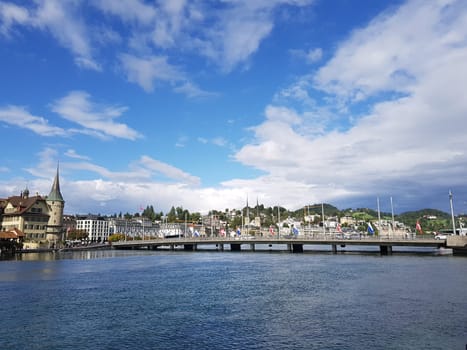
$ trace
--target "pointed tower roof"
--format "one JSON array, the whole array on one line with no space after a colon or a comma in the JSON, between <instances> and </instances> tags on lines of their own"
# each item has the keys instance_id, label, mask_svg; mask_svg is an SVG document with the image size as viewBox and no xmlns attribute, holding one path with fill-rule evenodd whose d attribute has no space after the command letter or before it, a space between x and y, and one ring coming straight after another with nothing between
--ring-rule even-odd
<instances>
[{"instance_id":1,"label":"pointed tower roof","mask_svg":"<svg viewBox=\"0 0 467 350\"><path fill-rule=\"evenodd\" d=\"M57 164L57 170L56 174L52 187L51 191L47 198L47 200L52 201L64 201L64 200L60 191L59 178L59 167Z\"/></svg>"}]
</instances>

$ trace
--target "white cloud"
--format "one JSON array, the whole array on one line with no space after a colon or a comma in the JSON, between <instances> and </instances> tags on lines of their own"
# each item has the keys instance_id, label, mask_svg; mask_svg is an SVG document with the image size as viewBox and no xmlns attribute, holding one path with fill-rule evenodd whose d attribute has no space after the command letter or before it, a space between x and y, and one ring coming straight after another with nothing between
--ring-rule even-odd
<instances>
[{"instance_id":1,"label":"white cloud","mask_svg":"<svg viewBox=\"0 0 467 350\"><path fill-rule=\"evenodd\" d=\"M85 161L74 162L73 159L84 160L89 157L83 155L77 156L75 150L67 150L65 154L72 157L70 161L60 162L60 180L62 192L66 202L65 213L97 213L101 212L110 214L124 210L132 212L131 207L136 211L140 204L148 203L153 204L156 200L156 206L167 213L171 206L180 204L189 208L202 208L206 212L211 209L210 205L215 204L207 193L211 193L210 189L199 189L199 178L173 166L148 156L142 156L136 161L129 165L129 171L116 172L96 164ZM35 167L26 169L30 174L40 179L28 181L30 189L46 195L52 183L59 156L58 150L50 147L44 149L38 153L38 163ZM16 194L24 187L24 179L19 185L12 182L0 182L0 187L4 191L8 189L6 196ZM88 172L90 180L73 180L75 172ZM203 198L207 199L203 203L197 202Z\"/></svg>"},{"instance_id":2,"label":"white cloud","mask_svg":"<svg viewBox=\"0 0 467 350\"><path fill-rule=\"evenodd\" d=\"M30 20L29 18L29 14L28 10L24 8L11 3L0 3L0 33L6 36L9 36L12 27L16 24L22 25L26 23Z\"/></svg>"},{"instance_id":3,"label":"white cloud","mask_svg":"<svg viewBox=\"0 0 467 350\"><path fill-rule=\"evenodd\" d=\"M77 154L75 150L73 149L68 149L65 153L66 156L74 159L87 160L91 159L89 157Z\"/></svg>"},{"instance_id":4,"label":"white cloud","mask_svg":"<svg viewBox=\"0 0 467 350\"><path fill-rule=\"evenodd\" d=\"M155 85L168 84L172 87L173 91L177 93L183 94L190 98L197 98L216 97L217 93L206 91L200 88L195 84L187 80L186 74L178 67L169 63L167 56L147 56L141 57L129 54L120 54L120 60L121 66L129 82L135 83L142 87L147 92L153 92Z\"/></svg>"},{"instance_id":5,"label":"white cloud","mask_svg":"<svg viewBox=\"0 0 467 350\"><path fill-rule=\"evenodd\" d=\"M413 93L415 87L420 85L420 79L431 72L446 64L451 53L462 50L466 39L465 32L467 24L464 18L465 3L458 1L410 1L394 11L382 14L373 20L368 27L355 31L346 42L338 48L335 55L324 67L320 69L315 79L316 87L325 91L352 99L362 99L386 91L394 91L402 93Z\"/></svg>"},{"instance_id":6,"label":"white cloud","mask_svg":"<svg viewBox=\"0 0 467 350\"><path fill-rule=\"evenodd\" d=\"M204 91L194 84L190 82L186 81L180 85L176 87L173 89L175 92L183 94L190 98L197 98L214 97L218 96L218 94L213 92Z\"/></svg>"},{"instance_id":7,"label":"white cloud","mask_svg":"<svg viewBox=\"0 0 467 350\"><path fill-rule=\"evenodd\" d=\"M247 63L249 58L257 51L262 41L269 36L274 27L275 17L275 10L282 5L291 5L300 7L310 5L312 1L269 1L258 0L254 1L226 1L218 12L210 14L209 18L215 18L214 23L202 32L202 35L196 37L191 40L193 47L200 50L201 54L209 58L221 67L223 71L228 73L237 67L238 65Z\"/></svg>"},{"instance_id":8,"label":"white cloud","mask_svg":"<svg viewBox=\"0 0 467 350\"><path fill-rule=\"evenodd\" d=\"M62 128L50 125L49 124L48 120L42 117L32 115L27 111L25 107L17 106L8 106L6 107L0 108L0 121L7 124L13 125L17 127L28 129L39 135L51 137L54 136L67 136L68 132Z\"/></svg>"},{"instance_id":9,"label":"white cloud","mask_svg":"<svg viewBox=\"0 0 467 350\"><path fill-rule=\"evenodd\" d=\"M138 0L121 0L117 1L111 0L97 0L93 1L93 5L99 8L104 12L110 14L115 15L121 18L127 22L133 22L139 24L149 24L153 22L156 15L156 9L152 6L147 4L142 1Z\"/></svg>"},{"instance_id":10,"label":"white cloud","mask_svg":"<svg viewBox=\"0 0 467 350\"><path fill-rule=\"evenodd\" d=\"M37 8L32 18L31 25L49 31L59 42L63 46L71 50L75 56L75 62L81 67L100 70L100 66L95 61L92 55L91 45L88 38L88 34L85 25L80 18L76 10L75 3L71 1L45 0L37 3Z\"/></svg>"},{"instance_id":11,"label":"white cloud","mask_svg":"<svg viewBox=\"0 0 467 350\"><path fill-rule=\"evenodd\" d=\"M197 185L200 183L200 179L185 172L171 165L162 162L152 158L148 156L142 156L140 160L141 164L146 168L150 170L161 174L170 179L178 180L191 185Z\"/></svg>"},{"instance_id":12,"label":"white cloud","mask_svg":"<svg viewBox=\"0 0 467 350\"><path fill-rule=\"evenodd\" d=\"M56 173L56 169L58 162L58 150L54 148L50 147L46 147L37 153L37 157L40 162L34 167L24 169L32 175L42 179L48 178L53 179ZM43 194L46 191L42 188L40 190ZM51 187L51 184L47 185Z\"/></svg>"},{"instance_id":13,"label":"white cloud","mask_svg":"<svg viewBox=\"0 0 467 350\"><path fill-rule=\"evenodd\" d=\"M120 117L127 109L128 107L99 105L91 102L89 93L81 91L72 91L66 96L56 101L52 106L53 111L66 119L82 126L87 130L103 137L115 137L133 140L142 137L138 132L121 123L116 123L114 119Z\"/></svg>"},{"instance_id":14,"label":"white cloud","mask_svg":"<svg viewBox=\"0 0 467 350\"><path fill-rule=\"evenodd\" d=\"M271 32L277 19L275 10L285 5L299 7L308 6L312 0L293 1L289 0L265 1L226 1L212 7L203 2L179 0L175 1L149 2L138 0L123 0L119 1L103 0L94 1L91 5L103 14L101 23L97 26L82 15L84 3L73 0L36 0L34 7L24 7L9 3L0 4L0 32L7 36L15 26L26 26L50 33L59 43L73 54L75 64L82 68L99 71L104 68L96 58L104 47L109 51L109 44L116 44L111 55L117 58L123 69L128 81L136 83L148 92L153 91L155 82L178 82L175 92L181 92L190 97L211 96L211 94L196 86L179 67L168 62L175 61L178 53L183 52L209 59L225 72L230 72L242 63L248 65L248 60L258 49L261 43ZM121 19L124 30L115 33L115 18Z\"/></svg>"},{"instance_id":15,"label":"white cloud","mask_svg":"<svg viewBox=\"0 0 467 350\"><path fill-rule=\"evenodd\" d=\"M101 68L94 58L87 28L77 9L78 3L72 0L35 0L36 7L30 10L24 7L9 3L0 4L0 18L1 20L0 31L7 34L14 25L21 25L50 32L62 46L70 50L74 55L75 62L78 66L89 69L97 70L101 70Z\"/></svg>"},{"instance_id":16,"label":"white cloud","mask_svg":"<svg viewBox=\"0 0 467 350\"><path fill-rule=\"evenodd\" d=\"M156 56L142 58L128 54L120 54L120 60L128 80L141 86L145 91L150 92L154 89L154 82L159 81L173 83L181 80L185 80L184 75L178 68L168 63L168 58L165 56L156 57Z\"/></svg>"},{"instance_id":17,"label":"white cloud","mask_svg":"<svg viewBox=\"0 0 467 350\"><path fill-rule=\"evenodd\" d=\"M329 112L335 109L334 102L343 103L351 110L354 103L368 102L369 113L358 118L344 131L331 130L321 135L303 131L302 127L307 124L308 113L320 111L306 102L302 106L303 111L300 115L292 109L278 106L266 108L266 121L253 128L255 142L244 146L234 157L242 163L265 172L266 176L249 182L252 188L258 188L262 183L266 192L268 181L285 184L287 188L281 195L285 198L292 198L294 193L302 193L313 199L319 194L326 200L336 198L342 201L351 196L376 196L382 192L408 197L410 191L423 192L463 185L459 164L467 164L467 140L464 135L467 128L467 100L462 96L467 78L467 38L466 3L461 1L437 2L411 1L395 11L379 16L366 27L355 32L337 48L335 56L318 71L314 80L315 88L329 93L322 110ZM300 83L301 90L291 89L278 94L285 103L288 97L295 102L305 102L315 93L312 85ZM365 101L370 97L377 97L376 101Z\"/></svg>"},{"instance_id":18,"label":"white cloud","mask_svg":"<svg viewBox=\"0 0 467 350\"><path fill-rule=\"evenodd\" d=\"M202 2L195 1L191 2L182 0L162 2L153 5L137 0L114 1L106 0L101 0L93 4L106 13L119 17L129 26L129 33L130 46L137 50L132 55L140 57L143 53L147 57L143 60L153 66L151 59L160 60L159 49L172 49L176 48L206 57L214 62L226 72L229 72L239 65L248 61L249 57L257 51L261 43L271 32L274 26L275 19L275 10L279 7L285 5L300 7L311 5L312 0L294 1L281 0L275 1L226 1L216 6L209 6ZM151 79L145 80L138 74L138 78L133 77L130 81L136 81L148 91L152 90ZM315 59L319 53L317 51L310 54ZM145 71L153 71L146 66Z\"/></svg>"},{"instance_id":19,"label":"white cloud","mask_svg":"<svg viewBox=\"0 0 467 350\"><path fill-rule=\"evenodd\" d=\"M306 54L306 58L308 63L313 63L318 61L321 60L322 56L322 50L321 48L317 48L315 49L309 50Z\"/></svg>"}]
</instances>

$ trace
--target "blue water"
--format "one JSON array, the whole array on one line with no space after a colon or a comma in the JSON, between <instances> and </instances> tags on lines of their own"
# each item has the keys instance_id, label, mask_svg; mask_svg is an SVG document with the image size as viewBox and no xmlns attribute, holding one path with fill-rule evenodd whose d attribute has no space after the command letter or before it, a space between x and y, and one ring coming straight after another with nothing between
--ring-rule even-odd
<instances>
[{"instance_id":1,"label":"blue water","mask_svg":"<svg viewBox=\"0 0 467 350\"><path fill-rule=\"evenodd\" d=\"M317 254L202 252L150 252L98 251L51 254L23 254L22 260L0 261L0 349L346 349L465 349L467 342L467 258L448 256L421 256L414 254L386 256L382 257L376 254Z\"/></svg>"}]
</instances>

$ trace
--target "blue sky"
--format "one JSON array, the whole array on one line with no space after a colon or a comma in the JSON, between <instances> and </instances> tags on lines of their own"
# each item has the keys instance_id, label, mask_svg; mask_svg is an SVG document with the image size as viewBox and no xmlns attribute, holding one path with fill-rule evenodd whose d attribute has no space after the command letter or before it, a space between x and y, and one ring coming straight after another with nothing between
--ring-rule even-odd
<instances>
[{"instance_id":1,"label":"blue sky","mask_svg":"<svg viewBox=\"0 0 467 350\"><path fill-rule=\"evenodd\" d=\"M459 0L408 1L338 0L225 0L213 1L73 0L1 1L0 5L0 129L3 143L0 170L0 198L18 194L27 186L31 193L49 194L58 161L66 214L137 212L140 206L153 205L156 211L167 212L173 205L204 213L211 209L242 208L246 200L297 209L309 204L327 202L341 208L376 207L376 198L380 197L381 210L390 211L390 196L396 212L434 207L449 212L448 191L453 190L455 212L467 212L467 100L465 96L467 77L467 2Z\"/></svg>"}]
</instances>

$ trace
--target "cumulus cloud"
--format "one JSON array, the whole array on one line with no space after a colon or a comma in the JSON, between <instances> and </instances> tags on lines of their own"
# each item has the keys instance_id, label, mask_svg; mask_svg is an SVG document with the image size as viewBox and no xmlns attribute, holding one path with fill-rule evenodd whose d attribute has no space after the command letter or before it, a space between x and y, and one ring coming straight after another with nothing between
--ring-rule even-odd
<instances>
[{"instance_id":1,"label":"cumulus cloud","mask_svg":"<svg viewBox=\"0 0 467 350\"><path fill-rule=\"evenodd\" d=\"M436 70L445 65L452 59L453 54L462 52L465 45L465 32L467 24L462 14L466 4L460 1L435 1L431 2L417 1L410 1L394 11L385 12L373 20L368 27L357 30L352 34L348 40L339 47L334 56L315 76L315 83L317 88L330 93L344 96L350 99L362 99L383 91L393 91L410 94L432 70Z\"/></svg>"},{"instance_id":2,"label":"cumulus cloud","mask_svg":"<svg viewBox=\"0 0 467 350\"><path fill-rule=\"evenodd\" d=\"M380 15L367 26L356 31L338 47L334 56L314 75L307 75L308 83L300 82L302 101L317 91L327 93L326 99L321 101L329 112L336 109L332 104L344 102L350 111L354 104L366 102L370 111L355 118L346 130L329 130L323 135L306 134L300 128L307 122L307 111L316 111L303 102L301 114L288 107L267 107L265 122L252 128L256 141L241 148L235 156L241 163L258 168L269 175L257 180L274 179L288 184L286 197L298 189L309 188L310 197L315 198L317 192L325 193L326 198L339 198L343 201L350 196L375 196L383 191L409 198L409 192L419 192L421 188L430 191L462 185L459 164L467 164L466 144L464 132L467 128L467 103L463 96L463 82L467 81L467 23L464 16L467 5L459 1L437 2L411 1L397 9ZM294 92L299 88L288 88L287 92L278 93L285 105L288 96L295 103L300 100ZM282 118L271 118L273 114Z\"/></svg>"},{"instance_id":3,"label":"cumulus cloud","mask_svg":"<svg viewBox=\"0 0 467 350\"><path fill-rule=\"evenodd\" d=\"M66 213L99 212L112 213L139 207L142 197L153 203L155 197L160 208L167 212L174 203L205 211L212 209L212 205L221 203L212 200L213 189L205 189L198 187L200 179L180 169L149 156L143 156L128 165L128 171L116 171L98 165L89 161L89 157L82 155L78 156L74 150L67 150L66 154L71 160L60 162L61 186L66 202ZM37 154L38 163L33 167L26 169L31 175L38 177L38 179L28 182L31 189L46 195L50 189L59 157L59 152L56 148L46 147ZM6 195L17 194L22 188L6 181L0 181L0 185L4 190L8 188L11 190ZM89 180L74 180L74 174L82 171L90 173ZM204 198L202 205L196 202Z\"/></svg>"}]
</instances>

